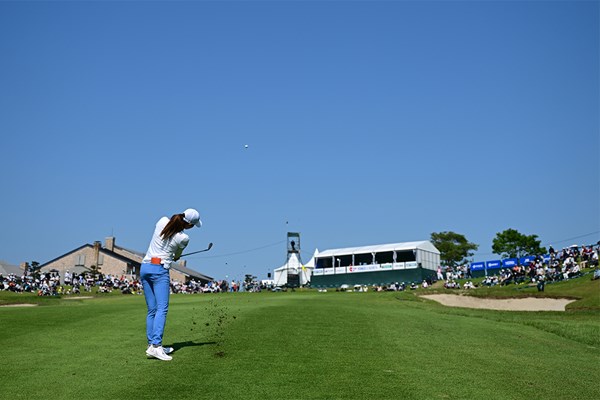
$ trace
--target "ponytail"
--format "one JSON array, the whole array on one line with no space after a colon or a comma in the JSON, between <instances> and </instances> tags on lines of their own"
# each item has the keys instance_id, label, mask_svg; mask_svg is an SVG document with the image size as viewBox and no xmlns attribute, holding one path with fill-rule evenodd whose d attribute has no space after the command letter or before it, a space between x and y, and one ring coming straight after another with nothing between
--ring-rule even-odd
<instances>
[{"instance_id":1,"label":"ponytail","mask_svg":"<svg viewBox=\"0 0 600 400\"><path fill-rule=\"evenodd\" d=\"M163 229L161 233L161 237L165 240L169 240L177 233L183 231L188 224L184 220L185 214L176 214L171 217L169 222L167 224Z\"/></svg>"}]
</instances>

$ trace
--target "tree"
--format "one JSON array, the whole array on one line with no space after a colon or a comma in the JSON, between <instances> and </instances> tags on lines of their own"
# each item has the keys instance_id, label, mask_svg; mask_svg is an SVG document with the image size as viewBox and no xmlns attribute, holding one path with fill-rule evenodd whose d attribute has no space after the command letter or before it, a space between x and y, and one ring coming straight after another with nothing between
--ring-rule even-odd
<instances>
[{"instance_id":1,"label":"tree","mask_svg":"<svg viewBox=\"0 0 600 400\"><path fill-rule=\"evenodd\" d=\"M30 262L32 263L26 263L25 267L25 271L26 275L30 275L39 278L40 272L41 267L39 262L35 261Z\"/></svg>"},{"instance_id":2,"label":"tree","mask_svg":"<svg viewBox=\"0 0 600 400\"><path fill-rule=\"evenodd\" d=\"M90 268L92 274L94 278L102 277L101 276L101 267L96 265L91 265Z\"/></svg>"},{"instance_id":3,"label":"tree","mask_svg":"<svg viewBox=\"0 0 600 400\"><path fill-rule=\"evenodd\" d=\"M431 240L434 245L440 252L440 258L445 265L452 267L465 263L467 258L473 256L473 251L477 250L479 246L476 244L469 242L464 235L450 231L444 231L446 232L431 233Z\"/></svg>"},{"instance_id":4,"label":"tree","mask_svg":"<svg viewBox=\"0 0 600 400\"><path fill-rule=\"evenodd\" d=\"M518 258L529 255L538 255L546 253L546 248L540 246L541 241L537 239L537 235L524 235L514 229L508 229L495 235L497 236L493 240L492 249L495 254L499 254L504 258Z\"/></svg>"}]
</instances>

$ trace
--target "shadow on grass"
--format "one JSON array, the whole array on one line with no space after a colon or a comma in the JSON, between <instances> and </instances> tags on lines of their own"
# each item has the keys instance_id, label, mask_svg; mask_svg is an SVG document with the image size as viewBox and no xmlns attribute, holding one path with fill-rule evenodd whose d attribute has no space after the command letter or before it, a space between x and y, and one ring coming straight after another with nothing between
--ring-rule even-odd
<instances>
[{"instance_id":1,"label":"shadow on grass","mask_svg":"<svg viewBox=\"0 0 600 400\"><path fill-rule=\"evenodd\" d=\"M202 342L186 341L184 342L180 342L174 343L170 346L173 347L173 352L175 352L182 348L187 347L192 347L208 345L213 345L218 343L213 341L209 342Z\"/></svg>"}]
</instances>

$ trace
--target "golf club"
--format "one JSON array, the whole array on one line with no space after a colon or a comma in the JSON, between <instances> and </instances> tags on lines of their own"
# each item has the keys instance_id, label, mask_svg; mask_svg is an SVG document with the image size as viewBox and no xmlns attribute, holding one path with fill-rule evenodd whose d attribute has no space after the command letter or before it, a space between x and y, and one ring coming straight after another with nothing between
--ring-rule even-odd
<instances>
[{"instance_id":1,"label":"golf club","mask_svg":"<svg viewBox=\"0 0 600 400\"><path fill-rule=\"evenodd\" d=\"M203 250L187 253L180 256L181 257L187 256L199 253L208 251L212 248L213 244L214 243L210 242L207 248Z\"/></svg>"}]
</instances>

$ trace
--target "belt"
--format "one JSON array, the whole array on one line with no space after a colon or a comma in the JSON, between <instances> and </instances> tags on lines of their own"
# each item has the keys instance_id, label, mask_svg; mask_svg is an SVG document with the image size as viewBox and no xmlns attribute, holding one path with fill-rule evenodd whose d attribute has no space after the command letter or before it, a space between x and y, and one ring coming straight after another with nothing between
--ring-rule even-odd
<instances>
[{"instance_id":1,"label":"belt","mask_svg":"<svg viewBox=\"0 0 600 400\"><path fill-rule=\"evenodd\" d=\"M152 257L151 260L151 264L155 265L159 265L162 264L162 259L157 257Z\"/></svg>"}]
</instances>

